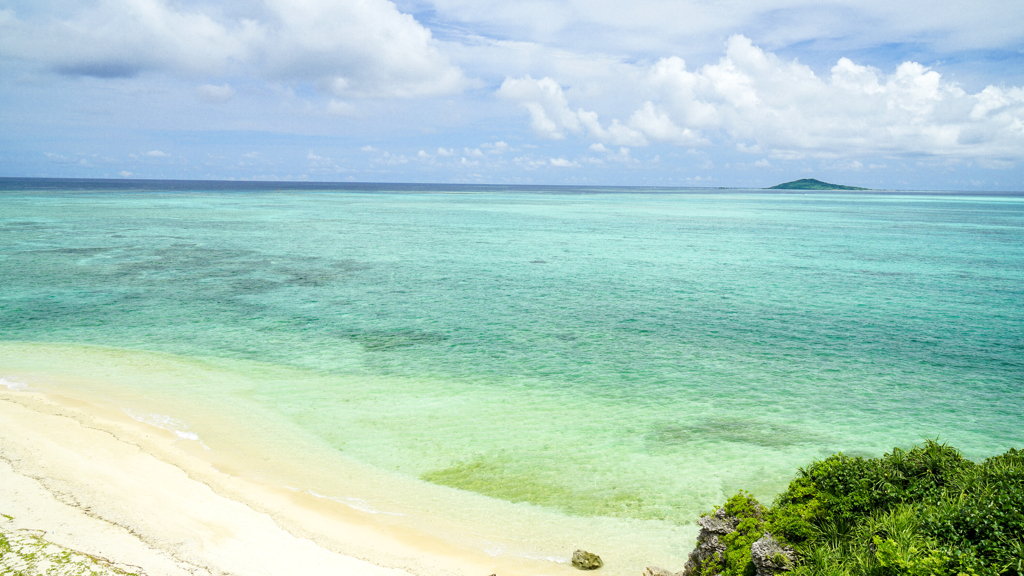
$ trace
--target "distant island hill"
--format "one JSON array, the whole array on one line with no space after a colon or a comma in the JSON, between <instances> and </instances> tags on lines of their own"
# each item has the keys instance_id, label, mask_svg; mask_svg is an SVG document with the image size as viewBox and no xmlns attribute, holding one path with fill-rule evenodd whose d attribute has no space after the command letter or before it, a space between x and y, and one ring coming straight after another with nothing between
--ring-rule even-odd
<instances>
[{"instance_id":1,"label":"distant island hill","mask_svg":"<svg viewBox=\"0 0 1024 576\"><path fill-rule=\"evenodd\" d=\"M801 179L773 186L766 189L795 190L862 190L869 190L871 189L858 187L833 184L824 182L814 179Z\"/></svg>"}]
</instances>

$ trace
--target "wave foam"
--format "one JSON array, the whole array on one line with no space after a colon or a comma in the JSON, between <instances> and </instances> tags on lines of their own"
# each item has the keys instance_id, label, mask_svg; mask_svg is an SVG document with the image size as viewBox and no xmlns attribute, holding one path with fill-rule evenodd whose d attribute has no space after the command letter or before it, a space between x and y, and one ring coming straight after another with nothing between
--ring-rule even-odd
<instances>
[{"instance_id":1,"label":"wave foam","mask_svg":"<svg viewBox=\"0 0 1024 576\"><path fill-rule=\"evenodd\" d=\"M365 501L361 499L352 497L333 497L320 494L311 490L306 490L309 494L315 497L329 500L343 504L359 511L371 514L375 514L395 516L407 516L401 513L381 511L374 508Z\"/></svg>"},{"instance_id":2,"label":"wave foam","mask_svg":"<svg viewBox=\"0 0 1024 576\"><path fill-rule=\"evenodd\" d=\"M23 383L19 382L14 382L1 377L0 378L0 385L5 385L9 390L14 391L20 391L28 389L28 384Z\"/></svg>"},{"instance_id":3,"label":"wave foam","mask_svg":"<svg viewBox=\"0 0 1024 576\"><path fill-rule=\"evenodd\" d=\"M178 438L188 440L197 441L201 442L199 436L195 433L189 431L189 427L186 423L166 415L152 413L150 414L141 414L128 409L123 409L124 412L137 421L157 427L174 433Z\"/></svg>"}]
</instances>

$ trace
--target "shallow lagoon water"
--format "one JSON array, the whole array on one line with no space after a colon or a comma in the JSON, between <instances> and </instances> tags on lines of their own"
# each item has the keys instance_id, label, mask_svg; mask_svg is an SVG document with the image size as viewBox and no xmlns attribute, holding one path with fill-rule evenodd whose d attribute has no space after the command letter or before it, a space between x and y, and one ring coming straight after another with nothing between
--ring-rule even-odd
<instances>
[{"instance_id":1,"label":"shallow lagoon water","mask_svg":"<svg viewBox=\"0 0 1024 576\"><path fill-rule=\"evenodd\" d=\"M357 462L389 476L500 525L522 510L579 520L630 548L630 534L676 530L690 538L696 516L743 487L768 502L803 464L837 451L871 456L937 436L979 459L1024 442L1024 196L833 193L779 194L756 191L531 190L427 187L404 191L207 189L197 182L162 190L12 190L0 192L0 339L0 377L62 372L117 386L124 408L195 435L211 446L241 446L295 463L260 472L294 484L299 453L315 454L323 471ZM350 492L334 471L332 480L306 473L302 486L330 498L375 498ZM674 536L642 545L660 547L670 562L684 558L693 540ZM522 544L517 554L551 556L540 541ZM394 501L384 506L416 515L416 505ZM232 421L248 431L232 433L217 419ZM501 514L480 512L490 501Z\"/></svg>"}]
</instances>

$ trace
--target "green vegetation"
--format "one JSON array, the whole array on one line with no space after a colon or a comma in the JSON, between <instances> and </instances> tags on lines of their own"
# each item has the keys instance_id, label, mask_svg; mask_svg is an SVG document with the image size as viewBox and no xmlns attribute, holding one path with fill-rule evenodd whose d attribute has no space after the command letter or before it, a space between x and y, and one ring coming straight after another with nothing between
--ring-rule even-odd
<instances>
[{"instance_id":1,"label":"green vegetation","mask_svg":"<svg viewBox=\"0 0 1024 576\"><path fill-rule=\"evenodd\" d=\"M946 576L1024 576L1024 452L1013 449L978 464L964 458L956 449L932 440L906 451L897 448L880 458L870 459L835 454L802 470L770 508L764 508L750 495L742 491L723 505L726 513L740 520L736 531L721 538L728 548L721 562L708 562L701 574L754 575L749 546L766 531L798 554L791 576Z\"/></svg>"},{"instance_id":2,"label":"green vegetation","mask_svg":"<svg viewBox=\"0 0 1024 576\"><path fill-rule=\"evenodd\" d=\"M869 190L871 189L849 186L832 184L813 179L802 179L781 184L768 188L769 189L798 190Z\"/></svg>"},{"instance_id":3,"label":"green vegetation","mask_svg":"<svg viewBox=\"0 0 1024 576\"><path fill-rule=\"evenodd\" d=\"M141 572L126 570L103 558L62 547L47 541L42 537L43 531L27 530L12 530L0 523L0 576L140 576ZM8 521L14 520L9 515L1 514Z\"/></svg>"}]
</instances>

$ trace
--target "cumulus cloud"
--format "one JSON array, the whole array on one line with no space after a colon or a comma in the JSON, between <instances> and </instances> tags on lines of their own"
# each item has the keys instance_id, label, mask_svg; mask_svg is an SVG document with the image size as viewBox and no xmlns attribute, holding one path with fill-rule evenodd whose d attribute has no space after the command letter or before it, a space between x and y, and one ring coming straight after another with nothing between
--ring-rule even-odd
<instances>
[{"instance_id":1,"label":"cumulus cloud","mask_svg":"<svg viewBox=\"0 0 1024 576\"><path fill-rule=\"evenodd\" d=\"M69 6L58 13L39 12L31 9L9 10L6 18L0 20L0 55L41 62L61 73L109 78L133 76L143 71L156 69L195 74L219 72L230 58L244 58L250 44L260 36L259 24L251 20L221 22L202 12L177 10L162 0L101 0L88 6ZM19 18L19 12L30 14L28 19Z\"/></svg>"},{"instance_id":2,"label":"cumulus cloud","mask_svg":"<svg viewBox=\"0 0 1024 576\"><path fill-rule=\"evenodd\" d=\"M527 170L532 170L543 167L550 166L550 159L536 159L526 156L514 158L513 162L517 165Z\"/></svg>"},{"instance_id":3,"label":"cumulus cloud","mask_svg":"<svg viewBox=\"0 0 1024 576\"><path fill-rule=\"evenodd\" d=\"M596 112L580 109L572 110L561 86L551 78L533 79L528 75L521 78L507 78L498 91L498 96L520 102L530 115L532 129L539 137L555 140L564 139L567 133L584 134L591 139L615 145L640 146L648 145L650 139L671 141L682 144L696 144L699 139L694 132L677 126L662 112L649 102L631 116L626 125L615 119L606 126L602 125Z\"/></svg>"},{"instance_id":4,"label":"cumulus cloud","mask_svg":"<svg viewBox=\"0 0 1024 576\"><path fill-rule=\"evenodd\" d=\"M940 73L915 62L905 62L888 74L841 57L826 77L818 77L809 67L796 61L785 61L755 45L747 38L738 34L728 40L725 54L719 61L691 71L680 57L664 57L648 69L644 89L654 96L634 111L624 123L616 119L603 126L595 112L573 109L560 85L554 79L506 78L497 95L519 102L529 112L531 129L540 137L561 140L569 134L587 137L601 145L644 146L652 142L667 142L690 147L727 142L739 151L782 159L796 159L810 156L830 158L860 154L918 154L955 157L1024 158L1024 88L990 86L975 95L965 92L958 84L943 79Z\"/></svg>"},{"instance_id":5,"label":"cumulus cloud","mask_svg":"<svg viewBox=\"0 0 1024 576\"><path fill-rule=\"evenodd\" d=\"M807 66L795 61L787 62L753 45L747 37L735 36L728 41L725 55L720 61L690 72L680 58L664 58L652 67L648 80L660 90L668 118L692 130L723 131L742 150L760 154L764 150L777 157L798 157L805 154L840 156L861 153L905 154L909 153L957 156L1024 156L1024 132L1020 128L1024 112L1024 91L1020 88L999 88L992 86L977 94L968 94L954 82L945 81L939 73L914 62L905 62L890 74L841 58L826 79L818 76Z\"/></svg>"},{"instance_id":6,"label":"cumulus cloud","mask_svg":"<svg viewBox=\"0 0 1024 576\"><path fill-rule=\"evenodd\" d=\"M158 150L152 150L145 153L145 156L151 157L164 158L169 157L172 155L165 152Z\"/></svg>"},{"instance_id":7,"label":"cumulus cloud","mask_svg":"<svg viewBox=\"0 0 1024 576\"><path fill-rule=\"evenodd\" d=\"M49 12L30 6L5 11L0 21L0 58L36 61L60 73L108 78L133 76L146 71L170 72L190 76L253 71L270 81L311 82L324 91L338 97L416 97L457 92L465 86L464 74L438 50L429 30L386 0L274 0L225 6L161 0L102 0ZM200 88L200 95L223 99L225 88L210 85Z\"/></svg>"},{"instance_id":8,"label":"cumulus cloud","mask_svg":"<svg viewBox=\"0 0 1024 576\"><path fill-rule=\"evenodd\" d=\"M566 132L581 132L581 123L578 113L570 110L567 99L561 86L551 78L536 80L528 75L518 79L507 78L498 91L499 96L521 102L531 116L531 128L539 137L555 140L564 139Z\"/></svg>"},{"instance_id":9,"label":"cumulus cloud","mask_svg":"<svg viewBox=\"0 0 1024 576\"><path fill-rule=\"evenodd\" d=\"M577 162L565 159L566 158L551 158L549 162L551 166L558 167L580 167L580 164Z\"/></svg>"},{"instance_id":10,"label":"cumulus cloud","mask_svg":"<svg viewBox=\"0 0 1024 576\"><path fill-rule=\"evenodd\" d=\"M196 90L197 96L202 100L212 103L219 103L224 102L234 97L235 91L228 83L219 86L208 84L201 85Z\"/></svg>"},{"instance_id":11,"label":"cumulus cloud","mask_svg":"<svg viewBox=\"0 0 1024 576\"><path fill-rule=\"evenodd\" d=\"M498 141L494 143L485 143L481 145L481 148L486 149L488 154L494 154L499 155L509 151L514 151L506 142L502 141Z\"/></svg>"},{"instance_id":12,"label":"cumulus cloud","mask_svg":"<svg viewBox=\"0 0 1024 576\"><path fill-rule=\"evenodd\" d=\"M416 97L451 93L460 90L465 82L460 70L450 64L433 42L431 33L411 16L398 11L394 4L385 0L265 0L276 19L267 32L268 41L260 45L261 58L271 72L285 78L317 78L324 89L337 96L371 96Z\"/></svg>"}]
</instances>

